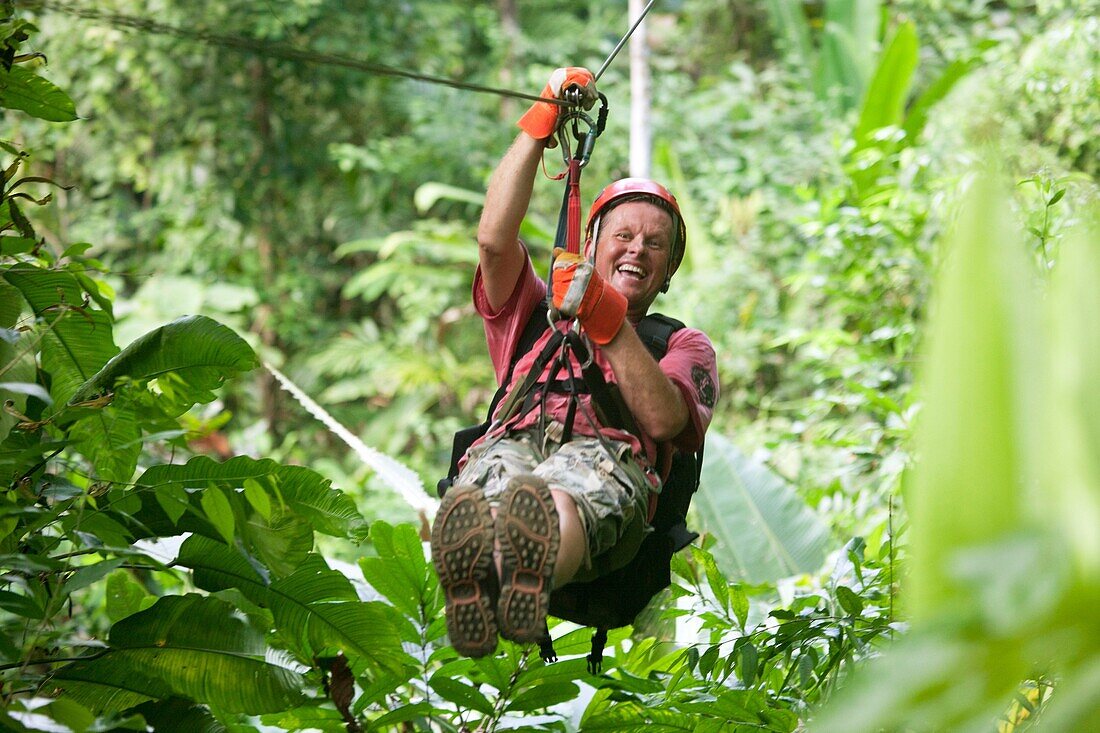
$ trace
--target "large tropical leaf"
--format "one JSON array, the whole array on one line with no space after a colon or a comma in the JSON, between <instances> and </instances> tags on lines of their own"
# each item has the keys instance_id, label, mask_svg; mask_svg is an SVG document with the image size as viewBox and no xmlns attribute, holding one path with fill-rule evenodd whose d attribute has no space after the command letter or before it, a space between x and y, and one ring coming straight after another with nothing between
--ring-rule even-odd
<instances>
[{"instance_id":1,"label":"large tropical leaf","mask_svg":"<svg viewBox=\"0 0 1100 733\"><path fill-rule=\"evenodd\" d=\"M137 339L108 362L73 395L72 402L80 402L114 390L119 380L125 379L139 388L156 379L159 394L157 406L172 415L180 414L197 403L211 402L214 398L213 391L221 386L227 378L256 367L259 362L249 345L229 328L205 316L186 316L154 330Z\"/></svg>"},{"instance_id":2,"label":"large tropical leaf","mask_svg":"<svg viewBox=\"0 0 1100 733\"><path fill-rule=\"evenodd\" d=\"M719 540L712 551L723 572L730 577L754 583L771 582L784 577L819 570L832 543L828 529L809 509L798 495L781 479L760 463L747 457L722 435L709 435L699 491L693 502L698 509L703 528Z\"/></svg>"},{"instance_id":3,"label":"large tropical leaf","mask_svg":"<svg viewBox=\"0 0 1100 733\"><path fill-rule=\"evenodd\" d=\"M295 574L269 584L259 568L225 544L201 536L191 536L181 547L177 564L193 569L195 586L212 591L236 588L252 601L272 610L277 631L297 653L307 660L326 649L341 649L353 662L362 661L390 670L399 668L406 658L401 648L398 633L391 621L392 612L381 604L360 602L349 580L341 574L331 570L320 556L310 555Z\"/></svg>"},{"instance_id":4,"label":"large tropical leaf","mask_svg":"<svg viewBox=\"0 0 1100 733\"><path fill-rule=\"evenodd\" d=\"M108 651L95 659L73 663L59 669L52 680L70 696L98 714L121 711L146 701L178 697L206 703L229 713L257 714L282 710L303 701L301 675L266 661L263 636L228 604L217 599L192 595L164 597L149 609L123 619L111 628Z\"/></svg>"},{"instance_id":5,"label":"large tropical leaf","mask_svg":"<svg viewBox=\"0 0 1100 733\"><path fill-rule=\"evenodd\" d=\"M1100 592L1096 523L1100 505L1100 474L1096 470L1098 340L1096 326L1100 313L1094 278L1098 270L1094 234L1072 243L1081 247L1059 264L1047 298L1046 322L1018 233L1012 231L1011 197L983 170L944 249L947 254L937 284L922 377L926 404L917 431L919 461L907 489L911 568L906 590L913 631L855 676L815 723L825 733L855 730L982 730L1007 708L1025 676L1037 670L1071 682L1051 699L1051 717L1038 717L1045 730L1086 730L1097 716L1098 637L1095 611Z\"/></svg>"},{"instance_id":6,"label":"large tropical leaf","mask_svg":"<svg viewBox=\"0 0 1100 733\"><path fill-rule=\"evenodd\" d=\"M61 409L85 382L119 351L113 340L110 316L103 311L83 307L84 292L75 278L68 272L47 270L19 263L3 272L4 279L20 291L39 321L43 334L41 364L51 379L51 396L57 409Z\"/></svg>"},{"instance_id":7,"label":"large tropical leaf","mask_svg":"<svg viewBox=\"0 0 1100 733\"><path fill-rule=\"evenodd\" d=\"M0 404L7 404L9 399L14 412L25 413L27 397L34 395L48 404L50 397L36 382L36 366L32 351L27 344L28 338L21 339L16 331L4 329L0 334ZM0 441L4 440L13 426L20 420L9 410L0 410ZM7 285L0 279L0 285Z\"/></svg>"},{"instance_id":8,"label":"large tropical leaf","mask_svg":"<svg viewBox=\"0 0 1100 733\"><path fill-rule=\"evenodd\" d=\"M69 428L69 438L73 447L91 461L100 479L123 483L132 479L141 451L141 428L135 413L132 395L128 391L114 396L110 403L105 406L96 408L91 414L76 421Z\"/></svg>"}]
</instances>

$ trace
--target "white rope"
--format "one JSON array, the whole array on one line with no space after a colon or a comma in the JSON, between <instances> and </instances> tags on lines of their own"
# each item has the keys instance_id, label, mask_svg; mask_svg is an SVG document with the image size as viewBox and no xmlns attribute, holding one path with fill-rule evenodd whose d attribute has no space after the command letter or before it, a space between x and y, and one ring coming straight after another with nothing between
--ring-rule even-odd
<instances>
[{"instance_id":1,"label":"white rope","mask_svg":"<svg viewBox=\"0 0 1100 733\"><path fill-rule=\"evenodd\" d=\"M361 439L340 423L287 377L274 367L264 361L264 366L278 381L310 414L321 422L355 452L365 464L374 470L383 483L398 493L413 509L426 514L430 519L438 508L438 500L428 495L418 474L399 461L365 444Z\"/></svg>"}]
</instances>

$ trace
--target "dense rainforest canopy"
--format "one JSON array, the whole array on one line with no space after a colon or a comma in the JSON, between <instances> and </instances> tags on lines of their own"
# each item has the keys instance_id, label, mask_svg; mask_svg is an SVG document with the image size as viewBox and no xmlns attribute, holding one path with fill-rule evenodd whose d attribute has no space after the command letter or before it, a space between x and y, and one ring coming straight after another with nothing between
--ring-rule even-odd
<instances>
[{"instance_id":1,"label":"dense rainforest canopy","mask_svg":"<svg viewBox=\"0 0 1100 733\"><path fill-rule=\"evenodd\" d=\"M556 624L558 663L509 642L486 660L461 659L446 643L441 596L421 541L456 428L479 421L496 385L469 295L477 253L473 238L487 177L512 138L526 102L378 72L380 66L531 94L563 63L599 67L629 26L626 1L314 0L0 0L0 674L0 727L16 731L523 730L841 731L1090 729L1100 713L1100 461L1100 6L1093 0L657 0L647 22L653 173L681 199L691 243L673 287L654 307L706 331L717 346L722 390L690 523L704 536L673 560L674 586L609 642L602 674L586 670L589 630ZM630 74L625 52L599 80L611 113L585 174L586 198L629 168ZM522 233L538 267L547 265L561 186L541 179Z\"/></svg>"}]
</instances>

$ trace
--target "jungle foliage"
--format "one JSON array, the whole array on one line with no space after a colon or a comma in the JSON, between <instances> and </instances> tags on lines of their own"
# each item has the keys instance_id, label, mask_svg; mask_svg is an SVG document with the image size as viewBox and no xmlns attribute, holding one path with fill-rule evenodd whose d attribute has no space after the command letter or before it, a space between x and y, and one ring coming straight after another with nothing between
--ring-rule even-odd
<instances>
[{"instance_id":1,"label":"jungle foliage","mask_svg":"<svg viewBox=\"0 0 1100 733\"><path fill-rule=\"evenodd\" d=\"M121 0L63 7L0 1L0 401L0 697L0 726L17 731L508 730L858 731L1079 729L1095 719L1100 595L1100 525L1097 163L1100 159L1100 7L1075 1L687 0L658 8L651 21L656 171L683 202L691 235L687 260L658 309L708 331L717 347L723 389L692 522L705 538L674 559L674 585L629 628L612 634L601 675L586 671L589 630L554 626L558 663L506 642L487 660L460 659L446 641L441 596L421 541L420 522L384 472L371 469L280 389L264 362L280 367L368 445L407 463L427 486L444 471L452 430L479 418L494 386L469 298L480 193L521 109L512 101L265 53L275 43L525 91L540 88L549 69L566 62L598 66L625 28L625 4L600 2L329 1ZM600 79L613 113L585 176L589 187L626 172L626 64L616 64ZM540 267L547 260L560 188L540 181L522 234ZM241 39L238 48L110 20L110 12Z\"/></svg>"}]
</instances>

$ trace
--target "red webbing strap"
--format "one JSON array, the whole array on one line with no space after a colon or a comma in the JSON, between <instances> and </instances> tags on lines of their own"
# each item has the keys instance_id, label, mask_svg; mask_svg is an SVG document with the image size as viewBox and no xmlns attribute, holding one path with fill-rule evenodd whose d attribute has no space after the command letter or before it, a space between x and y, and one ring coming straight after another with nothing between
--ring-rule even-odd
<instances>
[{"instance_id":1,"label":"red webbing strap","mask_svg":"<svg viewBox=\"0 0 1100 733\"><path fill-rule=\"evenodd\" d=\"M581 207L580 189L581 161L576 158L570 160L568 171L567 196L567 227L566 248L569 253L580 253Z\"/></svg>"}]
</instances>

